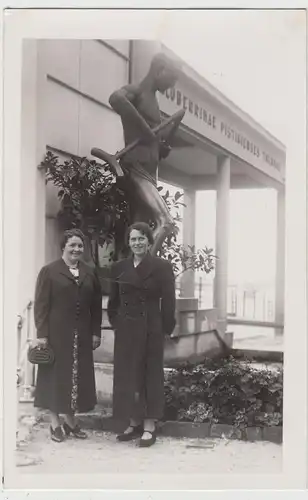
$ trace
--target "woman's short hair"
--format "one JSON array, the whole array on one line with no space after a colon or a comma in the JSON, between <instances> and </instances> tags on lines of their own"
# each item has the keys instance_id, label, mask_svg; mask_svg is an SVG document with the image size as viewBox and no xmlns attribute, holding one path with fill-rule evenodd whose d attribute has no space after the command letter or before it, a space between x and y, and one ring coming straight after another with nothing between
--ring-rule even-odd
<instances>
[{"instance_id":1,"label":"woman's short hair","mask_svg":"<svg viewBox=\"0 0 308 500\"><path fill-rule=\"evenodd\" d=\"M60 243L60 247L62 251L63 251L69 239L73 237L77 237L81 239L84 245L85 241L85 237L83 233L80 229L76 228L71 228L73 229L66 230L63 234Z\"/></svg>"},{"instance_id":2,"label":"woman's short hair","mask_svg":"<svg viewBox=\"0 0 308 500\"><path fill-rule=\"evenodd\" d=\"M136 222L129 226L129 227L127 231L127 243L129 240L130 235L132 231L133 230L137 230L139 231L148 238L149 243L152 245L154 241L153 237L153 233L151 228L147 223L143 222Z\"/></svg>"}]
</instances>

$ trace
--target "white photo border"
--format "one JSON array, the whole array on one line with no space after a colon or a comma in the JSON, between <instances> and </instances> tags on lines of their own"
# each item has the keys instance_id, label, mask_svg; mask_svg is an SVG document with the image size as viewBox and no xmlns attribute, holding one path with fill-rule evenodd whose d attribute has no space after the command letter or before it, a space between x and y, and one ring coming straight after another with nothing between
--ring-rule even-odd
<instances>
[{"instance_id":1,"label":"white photo border","mask_svg":"<svg viewBox=\"0 0 308 500\"><path fill-rule=\"evenodd\" d=\"M294 31L293 44L285 58L292 66L292 75L286 68L286 76L292 79L294 90L286 111L290 124L290 140L287 147L286 226L286 290L284 388L284 467L282 474L271 476L235 476L218 475L212 476L196 475L187 477L171 476L162 481L162 476L104 475L71 476L47 475L22 475L16 470L14 453L15 443L16 339L14 335L16 324L16 292L18 288L18 271L14 265L16 257L15 251L21 247L19 232L20 196L20 169L22 168L20 154L21 98L21 61L22 40L26 38L144 38L153 39L160 38L161 30L165 28L167 11L153 10L65 10L22 10L7 10L4 14L4 168L3 176L4 188L4 290L3 294L4 322L3 328L4 378L4 466L5 488L47 488L71 488L72 483L78 489L105 489L114 488L155 490L159 484L160 489L173 490L175 485L181 490L220 490L222 483L226 489L304 489L306 485L307 441L307 374L306 283L306 72L306 49L303 45L303 25L299 22L298 29ZM153 490L150 498L155 498Z\"/></svg>"}]
</instances>

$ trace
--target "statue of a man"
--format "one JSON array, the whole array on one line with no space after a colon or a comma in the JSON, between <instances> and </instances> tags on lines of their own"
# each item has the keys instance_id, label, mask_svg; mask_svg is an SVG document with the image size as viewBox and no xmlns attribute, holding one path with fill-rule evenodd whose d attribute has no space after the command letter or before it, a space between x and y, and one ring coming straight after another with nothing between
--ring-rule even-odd
<instances>
[{"instance_id":1,"label":"statue of a man","mask_svg":"<svg viewBox=\"0 0 308 500\"><path fill-rule=\"evenodd\" d=\"M125 174L125 184L133 211L132 216L133 220L147 221L151 219L155 222L154 241L151 251L154 254L159 250L165 238L174 228L174 223L167 206L157 189L157 172L159 160L168 156L171 149L170 142L179 125L179 122L173 124L162 133L155 135L151 129L161 123L161 117L156 92L162 92L174 86L178 78L180 69L179 65L164 54L160 53L154 56L148 73L140 83L127 85L116 91L109 97L109 102L112 107L121 117L124 134L125 146L140 138L141 140L137 146L123 157L120 164Z\"/></svg>"}]
</instances>

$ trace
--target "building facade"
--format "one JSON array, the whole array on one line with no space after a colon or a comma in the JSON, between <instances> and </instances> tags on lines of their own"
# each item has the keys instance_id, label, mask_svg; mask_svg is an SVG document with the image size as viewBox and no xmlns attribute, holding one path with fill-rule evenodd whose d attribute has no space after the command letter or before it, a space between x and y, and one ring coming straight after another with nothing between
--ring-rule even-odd
<instances>
[{"instance_id":1,"label":"building facade","mask_svg":"<svg viewBox=\"0 0 308 500\"><path fill-rule=\"evenodd\" d=\"M22 184L23 188L22 219L22 239L28 243L22 260L28 263L25 269L20 262L21 280L19 303L21 311L27 302L33 298L36 275L42 265L59 257L59 234L56 217L59 206L55 189L45 183L45 172L39 165L48 149L62 158L72 155L91 157L91 148L98 147L112 153L123 147L122 128L119 117L109 105L108 99L111 92L125 84L139 81L147 72L152 56L158 51L171 52L158 42L119 40L26 40L23 47L22 96ZM187 110L178 134L176 146L168 158L159 166L159 179L182 188L184 192L183 244L195 244L196 190L217 189L216 234L216 253L219 257L215 271L214 306L217 309L222 331L226 329L229 195L230 189L271 187L277 190L278 215L277 228L276 310L276 322L283 325L284 279L284 202L285 148L282 144L196 72L182 60L181 76L175 88L158 97L163 116L169 116L183 106ZM183 277L183 292L187 297L194 294L194 273L186 272Z\"/></svg>"}]
</instances>

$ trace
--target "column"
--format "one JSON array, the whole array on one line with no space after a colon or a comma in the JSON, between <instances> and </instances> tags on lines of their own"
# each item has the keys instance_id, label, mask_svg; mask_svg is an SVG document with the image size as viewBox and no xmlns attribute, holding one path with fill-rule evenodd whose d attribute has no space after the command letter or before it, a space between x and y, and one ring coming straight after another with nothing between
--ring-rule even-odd
<instances>
[{"instance_id":1,"label":"column","mask_svg":"<svg viewBox=\"0 0 308 500\"><path fill-rule=\"evenodd\" d=\"M228 242L229 220L229 202L230 180L230 157L218 157L217 166L217 189L216 212L216 248L215 253L218 258L215 264L214 293L214 308L216 308L220 328L217 329L223 334L226 330L227 310L227 291L228 269Z\"/></svg>"},{"instance_id":2,"label":"column","mask_svg":"<svg viewBox=\"0 0 308 500\"><path fill-rule=\"evenodd\" d=\"M19 289L20 299L20 314L24 311L29 301L33 299L32 288L36 247L35 242L36 220L36 209L35 205L36 197L36 182L37 168L36 145L36 139L37 127L36 119L37 79L37 44L36 40L25 40L22 51L23 56L22 75L21 130L21 182L22 186L21 197L21 218L20 233L22 241L20 255L20 285Z\"/></svg>"},{"instance_id":3,"label":"column","mask_svg":"<svg viewBox=\"0 0 308 500\"><path fill-rule=\"evenodd\" d=\"M20 256L19 313L23 319L23 324L20 334L19 354L21 385L19 393L20 401L32 401L34 368L22 355L28 344L36 335L33 323L33 310L34 288L36 277L37 227L38 214L44 218L45 206L38 208L36 204L37 196L37 178L38 172L37 167L38 163L37 150L37 135L38 63L38 45L36 40L25 40L22 51L23 56L22 77L21 130L21 181L22 185L21 198L21 216L20 233L21 237ZM45 178L43 187L45 191ZM40 237L37 242L40 244Z\"/></svg>"},{"instance_id":4,"label":"column","mask_svg":"<svg viewBox=\"0 0 308 500\"><path fill-rule=\"evenodd\" d=\"M48 87L49 83L46 77L46 60L45 43L38 41L37 82L37 109L36 113L37 125L37 147L36 151L37 165L42 161L46 153L46 147L48 132L47 128L48 118L47 105ZM35 243L36 247L35 258L35 273L37 274L39 270L46 262L46 192L45 177L46 173L45 169L37 169L36 182L36 230Z\"/></svg>"},{"instance_id":5,"label":"column","mask_svg":"<svg viewBox=\"0 0 308 500\"><path fill-rule=\"evenodd\" d=\"M284 313L285 273L285 189L283 188L277 191L277 223L276 246L276 268L275 291L275 323L282 325L284 324Z\"/></svg>"},{"instance_id":6,"label":"column","mask_svg":"<svg viewBox=\"0 0 308 500\"><path fill-rule=\"evenodd\" d=\"M44 107L46 99L46 88L47 82L43 64L42 42L35 40L25 40L23 47L22 86L22 99L21 118L22 122L21 145L21 156L22 160L21 179L23 188L21 214L22 219L21 232L24 243L21 258L22 267L21 308L25 307L28 300L32 300L34 296L34 287L38 271L45 263L45 224L46 200L45 169L39 169L38 167L43 159L46 151L46 127L44 123L46 119L46 111ZM26 260L27 266L23 265Z\"/></svg>"},{"instance_id":7,"label":"column","mask_svg":"<svg viewBox=\"0 0 308 500\"><path fill-rule=\"evenodd\" d=\"M191 245L189 246L195 245L195 228L196 206L196 193L195 189L184 189L184 199L183 201L185 205L183 216L183 245L186 246ZM193 270L189 270L184 272L181 278L181 297L194 297L195 293L195 274Z\"/></svg>"}]
</instances>

